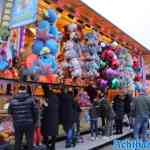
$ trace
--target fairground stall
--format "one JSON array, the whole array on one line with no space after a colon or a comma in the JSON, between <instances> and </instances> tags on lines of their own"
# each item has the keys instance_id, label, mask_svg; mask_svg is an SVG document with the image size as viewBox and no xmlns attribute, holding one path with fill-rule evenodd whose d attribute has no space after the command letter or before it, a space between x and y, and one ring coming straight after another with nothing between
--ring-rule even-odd
<instances>
[{"instance_id":1,"label":"fairground stall","mask_svg":"<svg viewBox=\"0 0 150 150\"><path fill-rule=\"evenodd\" d=\"M5 32L1 33L0 46L0 89L1 97L0 102L1 118L7 118L7 115L4 110L8 99L16 92L18 84L17 83L21 81L31 86L33 95L39 96L43 96L43 92L41 86L44 83L48 83L55 92L59 92L60 85L64 85L68 90L68 87L83 89L85 87L91 84L102 91L108 91L108 96L110 100L119 92L129 90L133 92L140 90L141 86L146 86L146 75L145 73L143 56L149 54L148 50L141 45L98 13L95 12L82 2L78 0L68 1L70 0L25 0L27 1L14 0L12 6L12 10L9 27L10 34L7 38ZM82 130L87 130L88 126L83 120ZM6 134L9 135L8 131L12 129L5 130Z\"/></svg>"}]
</instances>

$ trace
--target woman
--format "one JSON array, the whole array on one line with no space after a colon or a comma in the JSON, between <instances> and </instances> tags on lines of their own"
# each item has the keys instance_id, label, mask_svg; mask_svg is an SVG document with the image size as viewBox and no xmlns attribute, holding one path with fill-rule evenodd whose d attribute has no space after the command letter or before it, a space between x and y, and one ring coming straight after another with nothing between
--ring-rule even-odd
<instances>
[{"instance_id":1,"label":"woman","mask_svg":"<svg viewBox=\"0 0 150 150\"><path fill-rule=\"evenodd\" d=\"M62 90L60 96L59 94L60 108L60 122L63 126L64 129L66 133L66 148L70 148L69 147L73 146L73 126L75 118L74 109L74 102L72 93L71 89L70 92L69 90L67 94L64 90L65 89L60 89Z\"/></svg>"},{"instance_id":2,"label":"woman","mask_svg":"<svg viewBox=\"0 0 150 150\"><path fill-rule=\"evenodd\" d=\"M48 147L46 148L50 148L50 150L55 150L55 143L56 137L58 133L59 119L59 100L55 94L51 91L50 91L45 95L46 97L46 102L44 106L43 105L42 118L41 124L42 123L41 127L43 138L43 143ZM50 147L49 145L49 137L51 137L52 141L52 143Z\"/></svg>"}]
</instances>

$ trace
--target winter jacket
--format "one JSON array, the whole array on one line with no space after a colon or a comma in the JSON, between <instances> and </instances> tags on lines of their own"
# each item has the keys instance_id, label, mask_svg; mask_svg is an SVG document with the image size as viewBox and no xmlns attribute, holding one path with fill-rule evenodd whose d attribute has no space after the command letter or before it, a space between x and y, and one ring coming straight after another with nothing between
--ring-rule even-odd
<instances>
[{"instance_id":1,"label":"winter jacket","mask_svg":"<svg viewBox=\"0 0 150 150\"><path fill-rule=\"evenodd\" d=\"M131 108L132 96L131 94L126 94L125 97L124 106L124 110L126 114L129 114L131 112Z\"/></svg>"},{"instance_id":2,"label":"winter jacket","mask_svg":"<svg viewBox=\"0 0 150 150\"><path fill-rule=\"evenodd\" d=\"M73 97L68 94L64 93L62 93L59 95L60 107L60 111L59 109L60 113L60 122L63 126L66 132L67 131L69 131L67 130L73 127L74 119L75 121L74 110L74 102Z\"/></svg>"},{"instance_id":3,"label":"winter jacket","mask_svg":"<svg viewBox=\"0 0 150 150\"><path fill-rule=\"evenodd\" d=\"M59 100L57 96L57 95L54 94L50 92L47 95L47 104L48 104L47 106L43 106L43 109L41 115L42 113L42 117L41 124L42 134L48 136L56 136L58 133L59 117Z\"/></svg>"},{"instance_id":4,"label":"winter jacket","mask_svg":"<svg viewBox=\"0 0 150 150\"><path fill-rule=\"evenodd\" d=\"M89 112L91 119L96 119L100 116L98 116L98 111L99 103L96 101L95 100L92 104L92 106L90 108Z\"/></svg>"},{"instance_id":5,"label":"winter jacket","mask_svg":"<svg viewBox=\"0 0 150 150\"><path fill-rule=\"evenodd\" d=\"M80 115L81 111L79 103L74 101L73 103L73 107L74 115L73 113L74 118L74 122L78 122L79 118L80 120Z\"/></svg>"},{"instance_id":6,"label":"winter jacket","mask_svg":"<svg viewBox=\"0 0 150 150\"><path fill-rule=\"evenodd\" d=\"M134 97L132 105L132 109L131 107L132 111L132 115L136 117L137 116L141 116L142 117L146 116L150 116L150 96L147 96L141 95L137 97Z\"/></svg>"},{"instance_id":7,"label":"winter jacket","mask_svg":"<svg viewBox=\"0 0 150 150\"><path fill-rule=\"evenodd\" d=\"M110 120L111 119L113 119L114 115L113 108L112 110L111 104L109 104L108 100L104 97L100 99L99 106L99 113L101 114L98 114L102 117L106 118Z\"/></svg>"},{"instance_id":8,"label":"winter jacket","mask_svg":"<svg viewBox=\"0 0 150 150\"><path fill-rule=\"evenodd\" d=\"M8 110L9 112L12 116L14 125L27 125L36 123L38 119L38 108L37 108L35 103L32 97L30 96L26 93L18 93L10 102L10 104Z\"/></svg>"},{"instance_id":9,"label":"winter jacket","mask_svg":"<svg viewBox=\"0 0 150 150\"><path fill-rule=\"evenodd\" d=\"M118 116L120 118L121 117L122 119L125 113L124 110L124 101L125 100L121 99L118 95L114 97L112 106L115 114L117 118Z\"/></svg>"}]
</instances>

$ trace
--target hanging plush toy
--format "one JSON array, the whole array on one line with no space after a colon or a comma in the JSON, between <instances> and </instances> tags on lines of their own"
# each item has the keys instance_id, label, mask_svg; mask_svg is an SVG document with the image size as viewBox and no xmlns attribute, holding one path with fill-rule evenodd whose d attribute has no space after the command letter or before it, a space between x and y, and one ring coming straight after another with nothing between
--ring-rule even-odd
<instances>
[{"instance_id":1,"label":"hanging plush toy","mask_svg":"<svg viewBox=\"0 0 150 150\"><path fill-rule=\"evenodd\" d=\"M47 40L45 46L49 48L50 52L51 55L56 56L56 55L58 51L58 44L55 40L51 39L49 40Z\"/></svg>"},{"instance_id":2,"label":"hanging plush toy","mask_svg":"<svg viewBox=\"0 0 150 150\"><path fill-rule=\"evenodd\" d=\"M7 68L9 65L6 59L5 59L0 56L0 71L4 71L6 68L7 70Z\"/></svg>"},{"instance_id":3,"label":"hanging plush toy","mask_svg":"<svg viewBox=\"0 0 150 150\"><path fill-rule=\"evenodd\" d=\"M43 40L47 40L49 36L50 25L48 21L47 20L43 20L38 23L37 34L37 38Z\"/></svg>"},{"instance_id":4,"label":"hanging plush toy","mask_svg":"<svg viewBox=\"0 0 150 150\"><path fill-rule=\"evenodd\" d=\"M57 14L56 11L52 9L48 9L49 10L44 12L44 17L52 26L54 24L58 17L57 18Z\"/></svg>"},{"instance_id":5,"label":"hanging plush toy","mask_svg":"<svg viewBox=\"0 0 150 150\"><path fill-rule=\"evenodd\" d=\"M44 46L44 42L38 39L36 40L35 40L32 46L32 52L33 54L40 55L40 53L42 49Z\"/></svg>"}]
</instances>

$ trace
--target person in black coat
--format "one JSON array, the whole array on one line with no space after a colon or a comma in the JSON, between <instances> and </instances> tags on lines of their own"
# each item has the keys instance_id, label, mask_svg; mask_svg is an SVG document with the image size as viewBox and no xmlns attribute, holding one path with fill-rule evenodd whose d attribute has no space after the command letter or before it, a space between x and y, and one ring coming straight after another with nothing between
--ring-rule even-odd
<instances>
[{"instance_id":1,"label":"person in black coat","mask_svg":"<svg viewBox=\"0 0 150 150\"><path fill-rule=\"evenodd\" d=\"M15 95L11 101L9 106L8 111L11 115L13 120L13 123L15 131L15 150L19 150L21 149L22 139L23 135L25 135L27 143L28 149L28 150L32 150L33 146L33 139L34 129L35 125L38 120L38 109L35 104L34 101L33 97L30 96L27 92L26 86L22 85L19 88L19 90L16 96Z\"/></svg>"},{"instance_id":2,"label":"person in black coat","mask_svg":"<svg viewBox=\"0 0 150 150\"><path fill-rule=\"evenodd\" d=\"M125 96L124 105L124 110L126 115L127 115L129 123L128 125L130 125L131 129L133 125L133 121L131 120L133 120L131 116L131 104L133 99L132 94L128 92Z\"/></svg>"},{"instance_id":3,"label":"person in black coat","mask_svg":"<svg viewBox=\"0 0 150 150\"><path fill-rule=\"evenodd\" d=\"M57 96L51 91L49 89L49 92L47 92L46 97L46 102L44 106L43 107L42 113L41 128L42 133L43 137L43 143L46 144L47 148L49 148L52 150L55 150L55 143L56 137L58 133L59 121L59 100ZM51 147L49 147L49 137L53 138L52 139L52 142Z\"/></svg>"},{"instance_id":4,"label":"person in black coat","mask_svg":"<svg viewBox=\"0 0 150 150\"><path fill-rule=\"evenodd\" d=\"M66 139L67 137L66 142L66 146L67 148L72 146L73 132L73 124L75 120L74 111L74 102L72 94L72 92L70 91L67 93L65 92L63 88L62 87L61 92L59 96L60 106L60 123L62 124L67 136Z\"/></svg>"},{"instance_id":5,"label":"person in black coat","mask_svg":"<svg viewBox=\"0 0 150 150\"><path fill-rule=\"evenodd\" d=\"M112 104L115 115L115 120L116 134L122 134L123 132L123 120L125 112L124 111L124 95L122 94L115 96L113 100L113 103Z\"/></svg>"}]
</instances>

